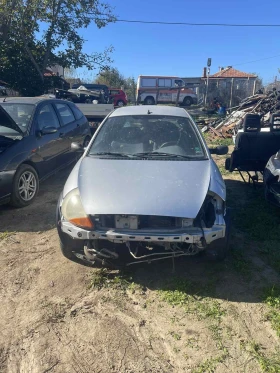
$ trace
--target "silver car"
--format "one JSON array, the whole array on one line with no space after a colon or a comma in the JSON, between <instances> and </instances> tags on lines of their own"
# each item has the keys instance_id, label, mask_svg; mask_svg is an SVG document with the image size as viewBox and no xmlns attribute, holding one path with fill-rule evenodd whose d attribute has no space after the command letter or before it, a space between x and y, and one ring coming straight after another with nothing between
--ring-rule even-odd
<instances>
[{"instance_id":1,"label":"silver car","mask_svg":"<svg viewBox=\"0 0 280 373\"><path fill-rule=\"evenodd\" d=\"M224 182L217 166L210 154L227 154L228 148L222 146L209 150L197 126L191 117L184 109L165 106L130 106L112 111L99 127L86 149L81 148L83 155L73 169L65 185L57 205L57 226L62 252L68 259L89 264L100 263L107 265L132 264L182 256L193 255L205 250L220 259L224 258L228 249L229 226L225 202L226 198L226 191ZM80 146L72 142L72 149L77 150Z\"/></svg>"}]
</instances>

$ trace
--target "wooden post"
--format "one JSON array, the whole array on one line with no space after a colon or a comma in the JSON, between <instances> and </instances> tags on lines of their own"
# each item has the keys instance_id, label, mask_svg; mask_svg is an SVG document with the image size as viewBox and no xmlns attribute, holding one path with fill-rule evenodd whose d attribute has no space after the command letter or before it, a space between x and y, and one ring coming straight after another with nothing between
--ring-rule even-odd
<instances>
[{"instance_id":1,"label":"wooden post","mask_svg":"<svg viewBox=\"0 0 280 373\"><path fill-rule=\"evenodd\" d=\"M157 87L156 100L155 104L157 105L158 104L158 100L159 92L160 91L159 87Z\"/></svg>"},{"instance_id":2,"label":"wooden post","mask_svg":"<svg viewBox=\"0 0 280 373\"><path fill-rule=\"evenodd\" d=\"M230 103L230 109L232 106L232 100L233 92L234 78L232 78L231 90Z\"/></svg>"},{"instance_id":3,"label":"wooden post","mask_svg":"<svg viewBox=\"0 0 280 373\"><path fill-rule=\"evenodd\" d=\"M255 79L253 87L253 95L255 95L256 87L257 79Z\"/></svg>"},{"instance_id":4,"label":"wooden post","mask_svg":"<svg viewBox=\"0 0 280 373\"><path fill-rule=\"evenodd\" d=\"M179 106L179 98L181 90L181 87L179 87L177 92L176 105L177 106Z\"/></svg>"}]
</instances>

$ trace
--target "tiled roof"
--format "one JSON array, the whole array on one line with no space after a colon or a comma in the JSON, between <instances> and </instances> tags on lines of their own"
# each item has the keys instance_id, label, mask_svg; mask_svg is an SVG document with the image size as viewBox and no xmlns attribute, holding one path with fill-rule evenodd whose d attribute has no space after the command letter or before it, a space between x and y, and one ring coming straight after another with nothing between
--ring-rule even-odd
<instances>
[{"instance_id":1,"label":"tiled roof","mask_svg":"<svg viewBox=\"0 0 280 373\"><path fill-rule=\"evenodd\" d=\"M249 78L247 77L252 78L256 77L256 75L248 73L243 72L235 69L231 67L228 67L212 75L210 75L210 78Z\"/></svg>"}]
</instances>

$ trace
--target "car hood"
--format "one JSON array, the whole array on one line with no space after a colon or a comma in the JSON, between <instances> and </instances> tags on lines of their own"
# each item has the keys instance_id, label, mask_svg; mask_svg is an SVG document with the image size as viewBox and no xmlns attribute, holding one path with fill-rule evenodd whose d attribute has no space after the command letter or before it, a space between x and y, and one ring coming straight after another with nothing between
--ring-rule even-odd
<instances>
[{"instance_id":1,"label":"car hood","mask_svg":"<svg viewBox=\"0 0 280 373\"><path fill-rule=\"evenodd\" d=\"M10 128L18 132L22 135L23 135L23 133L19 126L16 123L11 117L0 104L0 126L1 126L5 127Z\"/></svg>"},{"instance_id":2,"label":"car hood","mask_svg":"<svg viewBox=\"0 0 280 373\"><path fill-rule=\"evenodd\" d=\"M205 198L210 184L211 165L210 160L198 161L167 161L145 160L113 160L84 157L74 170L74 174L69 179L70 185L66 186L65 193L78 186L83 205L87 214L116 214L172 216L191 218L196 217Z\"/></svg>"}]
</instances>

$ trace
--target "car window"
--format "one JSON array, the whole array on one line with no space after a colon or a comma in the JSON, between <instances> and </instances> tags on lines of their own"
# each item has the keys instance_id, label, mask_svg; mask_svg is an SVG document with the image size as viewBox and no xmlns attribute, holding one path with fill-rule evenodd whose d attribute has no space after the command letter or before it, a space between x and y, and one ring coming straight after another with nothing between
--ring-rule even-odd
<instances>
[{"instance_id":1,"label":"car window","mask_svg":"<svg viewBox=\"0 0 280 373\"><path fill-rule=\"evenodd\" d=\"M67 104L60 104L56 103L55 105L57 109L62 120L63 125L66 125L76 120L72 112Z\"/></svg>"},{"instance_id":2,"label":"car window","mask_svg":"<svg viewBox=\"0 0 280 373\"><path fill-rule=\"evenodd\" d=\"M137 116L116 116L107 119L100 129L91 147L89 154L93 155L100 152L123 153L132 155L140 152L165 152L171 154L190 156L193 158L205 158L206 156L203 144L194 125L189 118L183 117L152 115L141 115Z\"/></svg>"},{"instance_id":3,"label":"car window","mask_svg":"<svg viewBox=\"0 0 280 373\"><path fill-rule=\"evenodd\" d=\"M13 103L1 103L2 108L4 108L4 109L16 123L24 133L28 130L28 129L33 112L35 108L35 106L31 104ZM4 127L3 123L0 125Z\"/></svg>"},{"instance_id":4,"label":"car window","mask_svg":"<svg viewBox=\"0 0 280 373\"><path fill-rule=\"evenodd\" d=\"M182 87L184 86L184 81L180 80L176 80L178 79L174 80L175 86Z\"/></svg>"},{"instance_id":5,"label":"car window","mask_svg":"<svg viewBox=\"0 0 280 373\"><path fill-rule=\"evenodd\" d=\"M81 119L84 115L79 109L77 106L73 105L70 106L72 110L74 113L76 119Z\"/></svg>"},{"instance_id":6,"label":"car window","mask_svg":"<svg viewBox=\"0 0 280 373\"><path fill-rule=\"evenodd\" d=\"M161 87L171 87L172 83L171 79L158 79L158 86Z\"/></svg>"},{"instance_id":7,"label":"car window","mask_svg":"<svg viewBox=\"0 0 280 373\"><path fill-rule=\"evenodd\" d=\"M37 122L38 130L42 130L45 127L52 127L59 128L60 126L59 121L55 112L51 104L47 104L41 107L37 117Z\"/></svg>"}]
</instances>

